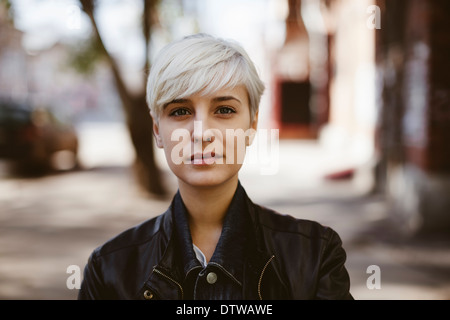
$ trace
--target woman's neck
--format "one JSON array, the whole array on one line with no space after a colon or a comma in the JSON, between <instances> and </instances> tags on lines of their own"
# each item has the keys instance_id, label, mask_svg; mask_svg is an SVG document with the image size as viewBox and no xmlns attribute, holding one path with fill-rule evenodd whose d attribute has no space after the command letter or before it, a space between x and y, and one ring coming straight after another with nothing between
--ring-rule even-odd
<instances>
[{"instance_id":1,"label":"woman's neck","mask_svg":"<svg viewBox=\"0 0 450 320\"><path fill-rule=\"evenodd\" d=\"M238 176L237 176L219 185L212 187L196 187L185 183L179 179L179 191L188 212L188 220L193 243L204 253L208 262L214 251L221 234L224 219L229 206L235 193L238 183Z\"/></svg>"},{"instance_id":2,"label":"woman's neck","mask_svg":"<svg viewBox=\"0 0 450 320\"><path fill-rule=\"evenodd\" d=\"M236 190L238 183L238 178L237 176L219 185L212 187L198 187L190 185L180 180L179 183L179 188L180 194L187 209L189 216L189 220L195 221L199 224L210 225L221 225L227 210Z\"/></svg>"}]
</instances>

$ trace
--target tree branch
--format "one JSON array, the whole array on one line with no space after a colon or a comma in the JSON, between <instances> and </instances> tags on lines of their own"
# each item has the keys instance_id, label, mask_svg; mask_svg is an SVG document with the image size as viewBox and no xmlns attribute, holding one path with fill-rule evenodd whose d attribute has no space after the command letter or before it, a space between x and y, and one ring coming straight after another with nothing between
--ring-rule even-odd
<instances>
[{"instance_id":1,"label":"tree branch","mask_svg":"<svg viewBox=\"0 0 450 320\"><path fill-rule=\"evenodd\" d=\"M146 81L147 72L149 72L150 66L150 62L149 58L150 52L150 42L152 27L155 23L156 12L156 8L159 0L143 0L144 2L143 20L142 22L143 32L145 44L145 62L144 71L145 69L144 78L144 84Z\"/></svg>"},{"instance_id":2,"label":"tree branch","mask_svg":"<svg viewBox=\"0 0 450 320\"><path fill-rule=\"evenodd\" d=\"M79 0L82 6L82 10L87 14L91 22L95 35L95 37L98 42L101 51L105 56L110 64L117 87L119 95L123 104L125 108L129 109L132 108L132 99L130 94L120 73L119 68L115 60L107 50L105 46L99 31L97 23L95 19L95 0Z\"/></svg>"}]
</instances>

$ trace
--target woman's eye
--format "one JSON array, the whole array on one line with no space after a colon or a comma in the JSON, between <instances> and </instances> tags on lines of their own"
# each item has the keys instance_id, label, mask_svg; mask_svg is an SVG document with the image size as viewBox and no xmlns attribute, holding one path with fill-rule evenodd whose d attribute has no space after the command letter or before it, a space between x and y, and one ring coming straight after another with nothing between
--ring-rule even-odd
<instances>
[{"instance_id":1,"label":"woman's eye","mask_svg":"<svg viewBox=\"0 0 450 320\"><path fill-rule=\"evenodd\" d=\"M235 110L233 108L229 107L220 107L217 111L217 113L222 114L228 114L235 113Z\"/></svg>"},{"instance_id":2,"label":"woman's eye","mask_svg":"<svg viewBox=\"0 0 450 320\"><path fill-rule=\"evenodd\" d=\"M186 109L182 108L174 110L170 114L170 116L184 116L189 114L189 111Z\"/></svg>"}]
</instances>

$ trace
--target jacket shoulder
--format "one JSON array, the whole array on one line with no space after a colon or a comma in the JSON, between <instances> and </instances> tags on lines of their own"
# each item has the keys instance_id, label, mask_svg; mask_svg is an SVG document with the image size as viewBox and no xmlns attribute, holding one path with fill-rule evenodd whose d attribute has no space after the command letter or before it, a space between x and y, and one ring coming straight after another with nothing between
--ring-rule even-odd
<instances>
[{"instance_id":1,"label":"jacket shoulder","mask_svg":"<svg viewBox=\"0 0 450 320\"><path fill-rule=\"evenodd\" d=\"M110 239L94 250L93 255L97 257L105 256L114 252L133 247L142 245L152 240L157 235L165 232L161 226L165 221L170 213L166 212L155 217L147 220L139 224L124 231ZM164 234L162 234L163 237L168 237Z\"/></svg>"},{"instance_id":2,"label":"jacket shoulder","mask_svg":"<svg viewBox=\"0 0 450 320\"><path fill-rule=\"evenodd\" d=\"M294 299L352 299L349 289L350 281L348 273L344 265L346 260L346 253L342 246L342 240L336 231L315 221L300 219L287 215L283 215L271 209L256 205L257 209L260 227L263 231L264 244L276 258L274 270L288 289L290 296Z\"/></svg>"},{"instance_id":3,"label":"jacket shoulder","mask_svg":"<svg viewBox=\"0 0 450 320\"><path fill-rule=\"evenodd\" d=\"M134 299L145 278L150 274L155 258L159 254L154 254L164 243L167 237L163 226L171 216L169 210L164 213L126 230L114 237L95 249L91 254L84 270L84 277L78 299ZM126 282L122 279L126 273ZM141 259L136 259L136 257L141 257Z\"/></svg>"},{"instance_id":4,"label":"jacket shoulder","mask_svg":"<svg viewBox=\"0 0 450 320\"><path fill-rule=\"evenodd\" d=\"M304 219L299 219L289 215L283 214L260 205L254 204L257 208L260 225L266 228L276 232L297 234L297 235L308 238L320 238L326 241L331 239L336 233L332 228L323 225L316 221Z\"/></svg>"}]
</instances>

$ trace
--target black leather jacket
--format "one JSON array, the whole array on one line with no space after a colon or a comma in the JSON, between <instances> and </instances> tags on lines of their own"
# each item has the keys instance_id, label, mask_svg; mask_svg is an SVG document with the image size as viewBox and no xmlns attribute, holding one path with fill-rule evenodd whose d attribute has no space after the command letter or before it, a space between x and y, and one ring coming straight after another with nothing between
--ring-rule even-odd
<instances>
[{"instance_id":1,"label":"black leather jacket","mask_svg":"<svg viewBox=\"0 0 450 320\"><path fill-rule=\"evenodd\" d=\"M316 222L285 216L253 203L243 190L246 209L251 218L250 241L245 245L249 246L243 268L242 295L245 299L352 299L349 289L350 283L348 273L344 265L346 255L339 237L335 231ZM173 215L174 206L173 201L168 210L163 214L126 231L94 250L85 268L83 281L78 299L182 299L187 298L180 270L180 255L182 255L175 239Z\"/></svg>"}]
</instances>

